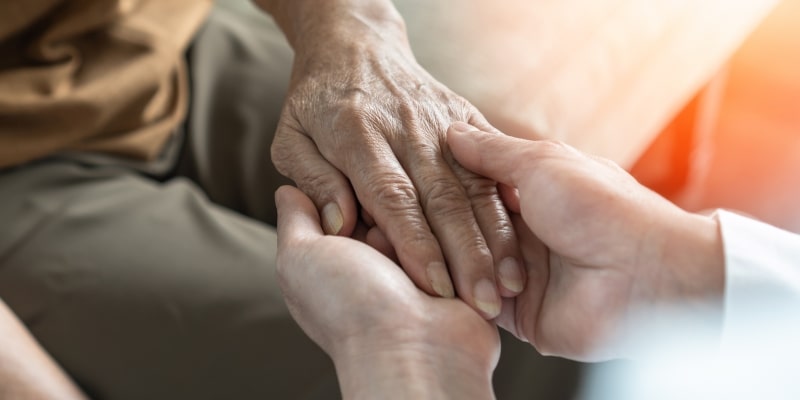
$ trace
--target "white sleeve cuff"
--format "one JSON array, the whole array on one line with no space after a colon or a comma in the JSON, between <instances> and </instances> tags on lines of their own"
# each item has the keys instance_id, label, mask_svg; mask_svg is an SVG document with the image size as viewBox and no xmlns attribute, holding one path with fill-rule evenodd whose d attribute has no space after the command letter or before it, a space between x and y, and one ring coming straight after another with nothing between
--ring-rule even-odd
<instances>
[{"instance_id":1,"label":"white sleeve cuff","mask_svg":"<svg viewBox=\"0 0 800 400\"><path fill-rule=\"evenodd\" d=\"M740 343L741 336L751 334L760 322L793 319L800 319L800 246L800 235L796 235L764 223L722 210L718 210L715 215L720 224L725 256L725 281L723 337L721 343L723 352L736 351L734 343Z\"/></svg>"}]
</instances>

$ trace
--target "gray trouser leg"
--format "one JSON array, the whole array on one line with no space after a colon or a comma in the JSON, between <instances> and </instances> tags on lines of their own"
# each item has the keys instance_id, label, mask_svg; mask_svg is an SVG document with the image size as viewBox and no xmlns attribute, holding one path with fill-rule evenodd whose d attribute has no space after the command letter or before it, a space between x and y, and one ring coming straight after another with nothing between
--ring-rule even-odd
<instances>
[{"instance_id":1,"label":"gray trouser leg","mask_svg":"<svg viewBox=\"0 0 800 400\"><path fill-rule=\"evenodd\" d=\"M182 177L159 184L121 166L84 166L64 159L43 162L0 173L0 295L30 328L39 341L90 394L102 399L232 399L335 398L339 396L331 361L299 330L286 311L274 277L276 241L274 229L260 221L275 221L273 191L283 181L270 165L269 147L288 78L291 52L268 19L233 3L219 3L197 40L193 54L193 111L180 171L195 180L204 190ZM219 204L238 210L237 214Z\"/></svg>"},{"instance_id":2,"label":"gray trouser leg","mask_svg":"<svg viewBox=\"0 0 800 400\"><path fill-rule=\"evenodd\" d=\"M161 185L122 169L85 167L63 162L37 164L0 176L0 221L4 221L0 244L0 295L62 366L93 395L103 399L216 399L299 398L318 389L336 391L330 361L293 323L284 306L274 275L275 232L269 227L210 203L195 186L180 177Z\"/></svg>"}]
</instances>

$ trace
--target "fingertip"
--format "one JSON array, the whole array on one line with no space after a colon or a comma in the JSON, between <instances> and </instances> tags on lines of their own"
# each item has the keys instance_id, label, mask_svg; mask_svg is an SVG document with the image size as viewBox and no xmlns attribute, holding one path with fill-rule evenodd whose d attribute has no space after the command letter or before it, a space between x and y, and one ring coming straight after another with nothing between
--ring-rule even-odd
<instances>
[{"instance_id":1,"label":"fingertip","mask_svg":"<svg viewBox=\"0 0 800 400\"><path fill-rule=\"evenodd\" d=\"M448 298L455 297L454 283L450 276L449 271L438 242L434 240L417 241L413 243L407 242L394 246L399 263L419 288L430 295Z\"/></svg>"},{"instance_id":2,"label":"fingertip","mask_svg":"<svg viewBox=\"0 0 800 400\"><path fill-rule=\"evenodd\" d=\"M319 210L320 219L323 230L325 234L349 237L354 233L358 222L358 214L352 192L348 191L346 192L342 191L328 200L322 200Z\"/></svg>"},{"instance_id":3,"label":"fingertip","mask_svg":"<svg viewBox=\"0 0 800 400\"><path fill-rule=\"evenodd\" d=\"M521 293L524 290L525 282L524 270L520 262L514 257L507 257L500 261L497 267L497 277L505 293L501 293L501 297L514 297Z\"/></svg>"},{"instance_id":4,"label":"fingertip","mask_svg":"<svg viewBox=\"0 0 800 400\"><path fill-rule=\"evenodd\" d=\"M480 153L474 135L480 132L477 129L463 122L455 122L449 128L447 134L447 140L448 146L455 159L462 165L468 169L474 171L480 167Z\"/></svg>"},{"instance_id":5,"label":"fingertip","mask_svg":"<svg viewBox=\"0 0 800 400\"><path fill-rule=\"evenodd\" d=\"M337 193L333 196L329 202L322 206L320 212L325 230L326 234L349 237L353 234L359 220L357 201L351 187L347 186L337 190Z\"/></svg>"},{"instance_id":6,"label":"fingertip","mask_svg":"<svg viewBox=\"0 0 800 400\"><path fill-rule=\"evenodd\" d=\"M279 187L274 194L277 213L278 249L283 248L283 244L293 232L288 228L291 224L287 219L291 219L291 212L292 202L288 199L292 194L292 187L285 185Z\"/></svg>"},{"instance_id":7,"label":"fingertip","mask_svg":"<svg viewBox=\"0 0 800 400\"><path fill-rule=\"evenodd\" d=\"M473 288L473 296L476 308L482 313L486 319L494 319L500 314L502 305L502 299L498 292L496 284L492 280L484 278L478 281Z\"/></svg>"},{"instance_id":8,"label":"fingertip","mask_svg":"<svg viewBox=\"0 0 800 400\"><path fill-rule=\"evenodd\" d=\"M322 229L320 225L318 213L315 206L309 197L296 188L289 186L281 186L275 193L276 206L278 211L278 221L277 226L278 234L278 238L296 239L299 235L322 234Z\"/></svg>"},{"instance_id":9,"label":"fingertip","mask_svg":"<svg viewBox=\"0 0 800 400\"><path fill-rule=\"evenodd\" d=\"M288 185L283 185L278 188L275 193L275 204L279 214L285 214L295 207L298 194L302 196L306 196L296 188Z\"/></svg>"},{"instance_id":10,"label":"fingertip","mask_svg":"<svg viewBox=\"0 0 800 400\"><path fill-rule=\"evenodd\" d=\"M278 188L274 193L276 206L279 210L280 209L284 199L286 195L287 188L290 187L287 185L283 185L279 187Z\"/></svg>"},{"instance_id":11,"label":"fingertip","mask_svg":"<svg viewBox=\"0 0 800 400\"><path fill-rule=\"evenodd\" d=\"M464 156L464 152L471 149L465 147L470 137L480 132L478 129L464 122L454 122L448 129L446 137L449 146L454 153L460 153Z\"/></svg>"},{"instance_id":12,"label":"fingertip","mask_svg":"<svg viewBox=\"0 0 800 400\"><path fill-rule=\"evenodd\" d=\"M499 182L513 183L513 176L524 156L520 151L524 146L524 141L501 134L484 132L462 122L456 122L449 127L447 140L449 148L457 162L467 169L475 173Z\"/></svg>"},{"instance_id":13,"label":"fingertip","mask_svg":"<svg viewBox=\"0 0 800 400\"><path fill-rule=\"evenodd\" d=\"M465 122L459 121L450 124L449 131L456 134L465 134L479 131L479 129Z\"/></svg>"},{"instance_id":14,"label":"fingertip","mask_svg":"<svg viewBox=\"0 0 800 400\"><path fill-rule=\"evenodd\" d=\"M426 269L426 274L429 282L435 294L443 298L455 298L455 290L447 268L445 264L441 262L431 262Z\"/></svg>"}]
</instances>

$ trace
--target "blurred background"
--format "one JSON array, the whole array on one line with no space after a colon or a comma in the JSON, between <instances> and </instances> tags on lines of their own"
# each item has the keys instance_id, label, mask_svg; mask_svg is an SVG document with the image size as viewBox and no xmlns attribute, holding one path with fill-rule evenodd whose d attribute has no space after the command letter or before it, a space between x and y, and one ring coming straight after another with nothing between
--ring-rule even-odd
<instances>
[{"instance_id":1,"label":"blurred background","mask_svg":"<svg viewBox=\"0 0 800 400\"><path fill-rule=\"evenodd\" d=\"M658 136L632 168L634 175L686 209L693 210L728 208L741 211L772 224L800 234L800 1L784 0L757 28L733 55L715 79L719 80L718 109L708 127L701 127L692 109L698 100L676 117L675 121Z\"/></svg>"},{"instance_id":2,"label":"blurred background","mask_svg":"<svg viewBox=\"0 0 800 400\"><path fill-rule=\"evenodd\" d=\"M419 60L433 75L478 106L495 126L509 134L522 137L559 139L588 152L610 158L632 172L638 180L689 211L730 208L800 234L800 0L766 1L659 1L616 0L589 2L575 0L549 1L506 0L502 2L395 0L408 25L411 43ZM574 399L589 373L586 365L537 355L529 346L504 336L503 353L532 353L527 368L512 367L502 360L495 375L498 388L520 388L496 393L499 399L525 398L517 394L534 391L549 399ZM612 369L626 366L626 361L605 364Z\"/></svg>"}]
</instances>

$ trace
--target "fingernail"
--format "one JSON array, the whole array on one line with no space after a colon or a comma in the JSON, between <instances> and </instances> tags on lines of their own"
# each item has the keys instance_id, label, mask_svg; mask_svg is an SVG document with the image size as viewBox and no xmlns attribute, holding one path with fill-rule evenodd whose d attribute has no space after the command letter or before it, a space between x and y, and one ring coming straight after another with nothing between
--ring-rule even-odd
<instances>
[{"instance_id":1,"label":"fingernail","mask_svg":"<svg viewBox=\"0 0 800 400\"><path fill-rule=\"evenodd\" d=\"M476 130L475 128L468 124L463 122L456 122L451 125L451 127L454 131L463 133L470 132Z\"/></svg>"},{"instance_id":2,"label":"fingernail","mask_svg":"<svg viewBox=\"0 0 800 400\"><path fill-rule=\"evenodd\" d=\"M474 292L475 303L478 308L485 313L488 318L495 318L500 312L500 300L494 283L487 279L482 279L475 285Z\"/></svg>"},{"instance_id":3,"label":"fingernail","mask_svg":"<svg viewBox=\"0 0 800 400\"><path fill-rule=\"evenodd\" d=\"M502 286L514 293L520 293L524 287L524 283L523 281L519 263L514 257L507 257L500 262L498 268L498 277Z\"/></svg>"},{"instance_id":4,"label":"fingernail","mask_svg":"<svg viewBox=\"0 0 800 400\"><path fill-rule=\"evenodd\" d=\"M434 291L440 296L444 298L454 298L455 295L453 286L445 264L438 262L432 262L428 267L426 272L430 283Z\"/></svg>"},{"instance_id":5,"label":"fingernail","mask_svg":"<svg viewBox=\"0 0 800 400\"><path fill-rule=\"evenodd\" d=\"M344 222L342 213L339 207L336 203L329 203L325 205L322 211L323 229L326 233L335 235L341 231Z\"/></svg>"}]
</instances>

